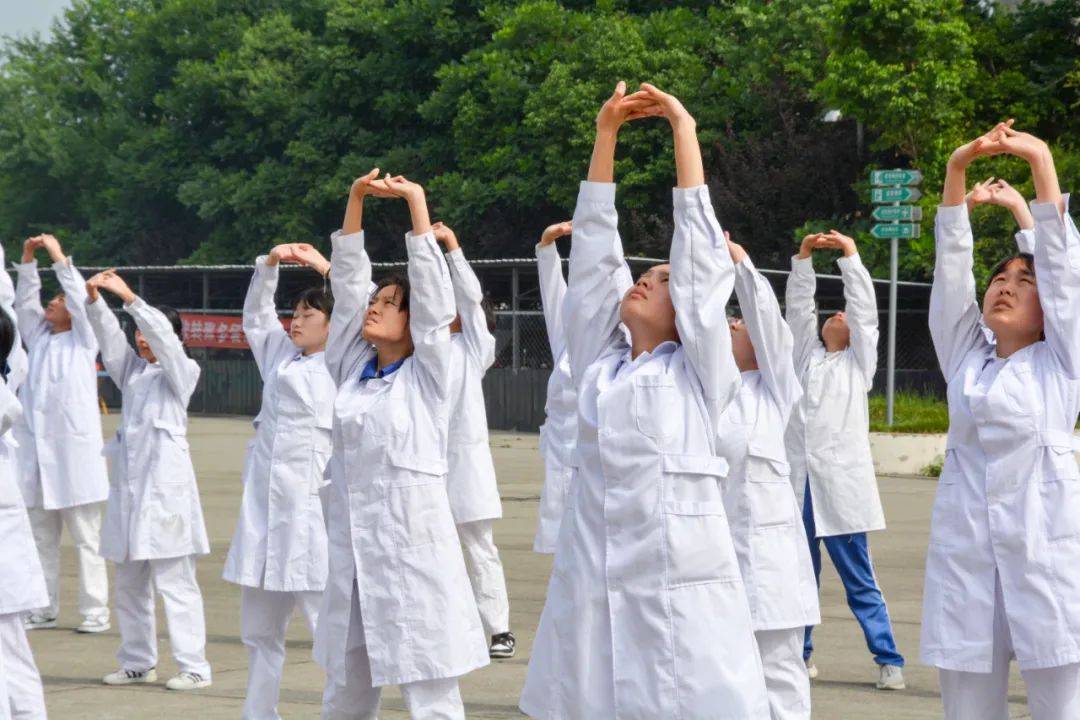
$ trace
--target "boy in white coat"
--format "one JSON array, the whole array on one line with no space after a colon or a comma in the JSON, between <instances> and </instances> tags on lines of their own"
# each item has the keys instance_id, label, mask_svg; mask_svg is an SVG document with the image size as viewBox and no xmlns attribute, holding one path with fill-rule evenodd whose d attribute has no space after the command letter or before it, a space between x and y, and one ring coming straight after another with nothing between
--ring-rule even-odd
<instances>
[{"instance_id":1,"label":"boy in white coat","mask_svg":"<svg viewBox=\"0 0 1080 720\"><path fill-rule=\"evenodd\" d=\"M478 278L465 258L455 233L443 223L437 221L432 227L436 239L445 249L458 314L451 326L453 355L450 368L452 421L449 428L447 489L476 602L490 643L489 653L492 658L511 658L514 654L516 641L509 627L509 604L504 571L493 537L494 521L503 515L489 442L482 378L495 359L494 314L484 297Z\"/></svg>"},{"instance_id":2,"label":"boy in white coat","mask_svg":"<svg viewBox=\"0 0 1080 720\"><path fill-rule=\"evenodd\" d=\"M109 629L108 578L104 560L99 553L103 504L110 491L104 458L95 361L99 350L84 307L86 292L83 279L54 236L44 235L27 239L18 273L15 307L20 332L29 354L29 374L19 391L24 413L15 433L19 446L20 480L48 590L49 604L29 614L27 628L55 627L59 609L60 542L62 527L66 526L75 543L79 575L78 607L84 621L76 628L81 632L101 632ZM42 309L35 251L47 250L62 291Z\"/></svg>"},{"instance_id":3,"label":"boy in white coat","mask_svg":"<svg viewBox=\"0 0 1080 720\"><path fill-rule=\"evenodd\" d=\"M903 690L903 658L897 651L889 615L873 569L866 532L884 529L885 522L870 452L868 399L877 363L878 318L876 300L870 274L860 260L854 240L833 230L829 233L809 235L802 242L799 254L793 258L786 293L786 318L794 337L794 360L804 393L787 429L786 440L792 481L801 505L816 576L820 577L821 560L819 539L823 541L845 587L848 604L862 628L868 646L879 668L878 689ZM818 316L815 301L816 278L811 259L813 250L840 249L843 256L837 261L844 281L845 309L829 318L818 335ZM804 657L812 679L817 674L812 661L811 626L806 627Z\"/></svg>"},{"instance_id":4,"label":"boy in white coat","mask_svg":"<svg viewBox=\"0 0 1080 720\"><path fill-rule=\"evenodd\" d=\"M22 720L44 720L46 716L42 684L25 631L23 617L26 612L41 607L48 602L45 582L17 478L18 469L11 429L23 411L15 393L27 372L27 360L16 325L13 305L14 289L7 272L0 272L0 367L4 368L0 385L0 548L0 578L5 579L0 585L0 718L18 718ZM3 249L0 245L0 267L3 267Z\"/></svg>"},{"instance_id":5,"label":"boy in white coat","mask_svg":"<svg viewBox=\"0 0 1080 720\"><path fill-rule=\"evenodd\" d=\"M333 300L329 292L318 286L305 290L296 302L288 333L279 319L274 300L281 262L307 265L325 277L330 263L311 244L282 244L256 259L254 272L244 304L244 332L263 381L262 404L255 422L256 436L248 445L243 474L243 491L238 522L225 564L223 579L241 585L241 638L248 650L248 684L242 716L245 720L275 720L285 659L285 636L292 612L299 607L313 635L317 623L318 607L327 577L327 542L324 515L319 493L326 483L324 476L332 445L331 429L336 386L325 365L325 349Z\"/></svg>"},{"instance_id":6,"label":"boy in white coat","mask_svg":"<svg viewBox=\"0 0 1080 720\"><path fill-rule=\"evenodd\" d=\"M180 671L165 684L169 690L193 690L211 685L210 666L205 657L205 622L202 598L195 574L195 556L209 554L209 545L187 438L187 407L201 372L198 364L187 356L180 336L182 323L176 310L156 310L132 292L125 282L111 270L93 276L86 284L88 316L101 348L103 365L123 395L122 417L116 438L109 443L106 453L110 461L111 483L102 536L102 555L115 563L116 616L121 630L120 669L103 677L104 684L121 685L156 681L157 650L154 593L161 595L167 619L171 649ZM104 289L120 298L136 325L135 342L139 352L132 349L115 315L99 294Z\"/></svg>"}]
</instances>

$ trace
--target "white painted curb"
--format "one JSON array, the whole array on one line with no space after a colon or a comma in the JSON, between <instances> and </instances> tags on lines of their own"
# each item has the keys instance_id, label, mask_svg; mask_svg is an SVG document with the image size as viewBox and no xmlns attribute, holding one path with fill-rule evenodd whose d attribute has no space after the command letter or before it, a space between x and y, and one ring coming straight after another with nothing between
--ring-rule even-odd
<instances>
[{"instance_id":1,"label":"white painted curb","mask_svg":"<svg viewBox=\"0 0 1080 720\"><path fill-rule=\"evenodd\" d=\"M924 475L926 467L933 463L941 463L945 452L946 434L912 434L890 433L870 433L871 450L876 473L880 475Z\"/></svg>"}]
</instances>

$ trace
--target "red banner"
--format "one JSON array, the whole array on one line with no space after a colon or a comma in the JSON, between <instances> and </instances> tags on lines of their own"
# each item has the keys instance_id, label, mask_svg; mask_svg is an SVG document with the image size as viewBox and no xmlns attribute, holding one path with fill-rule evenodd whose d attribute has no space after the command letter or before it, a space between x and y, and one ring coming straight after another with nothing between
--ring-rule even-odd
<instances>
[{"instance_id":1,"label":"red banner","mask_svg":"<svg viewBox=\"0 0 1080 720\"><path fill-rule=\"evenodd\" d=\"M216 315L193 313L181 313L183 325L183 339L186 346L195 348L238 349L248 349L249 346L244 335L241 315ZM288 330L292 318L281 318L282 326Z\"/></svg>"}]
</instances>

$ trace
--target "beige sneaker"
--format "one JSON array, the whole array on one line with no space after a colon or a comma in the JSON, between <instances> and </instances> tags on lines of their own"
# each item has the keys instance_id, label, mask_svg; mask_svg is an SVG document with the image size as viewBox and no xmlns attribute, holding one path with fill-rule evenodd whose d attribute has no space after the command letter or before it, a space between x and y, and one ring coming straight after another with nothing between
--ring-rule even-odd
<instances>
[{"instance_id":1,"label":"beige sneaker","mask_svg":"<svg viewBox=\"0 0 1080 720\"><path fill-rule=\"evenodd\" d=\"M817 679L819 673L814 662L810 659L806 659L805 663L808 675L811 680Z\"/></svg>"},{"instance_id":2,"label":"beige sneaker","mask_svg":"<svg viewBox=\"0 0 1080 720\"><path fill-rule=\"evenodd\" d=\"M205 678L197 673L186 672L182 672L167 681L166 688L170 690L181 691L186 691L199 689L208 687L212 684L210 679Z\"/></svg>"},{"instance_id":3,"label":"beige sneaker","mask_svg":"<svg viewBox=\"0 0 1080 720\"><path fill-rule=\"evenodd\" d=\"M121 669L107 675L103 679L103 684L115 686L142 683L150 683L155 682L157 678L155 668L144 671L138 671Z\"/></svg>"},{"instance_id":4,"label":"beige sneaker","mask_svg":"<svg viewBox=\"0 0 1080 720\"><path fill-rule=\"evenodd\" d=\"M885 664L880 666L880 674L876 686L880 690L904 690L906 686L901 668L894 665Z\"/></svg>"}]
</instances>

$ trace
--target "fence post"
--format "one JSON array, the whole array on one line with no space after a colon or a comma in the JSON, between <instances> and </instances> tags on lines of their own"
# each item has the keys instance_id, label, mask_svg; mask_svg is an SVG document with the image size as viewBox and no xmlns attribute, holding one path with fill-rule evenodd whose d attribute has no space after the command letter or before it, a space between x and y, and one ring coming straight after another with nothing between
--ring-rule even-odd
<instances>
[{"instance_id":1,"label":"fence post","mask_svg":"<svg viewBox=\"0 0 1080 720\"><path fill-rule=\"evenodd\" d=\"M209 308L209 273L203 270L202 277L202 309L205 313Z\"/></svg>"},{"instance_id":2,"label":"fence post","mask_svg":"<svg viewBox=\"0 0 1080 720\"><path fill-rule=\"evenodd\" d=\"M513 266L512 273L512 299L511 303L512 315L512 368L515 373L520 369L520 340L519 309L519 269Z\"/></svg>"}]
</instances>

